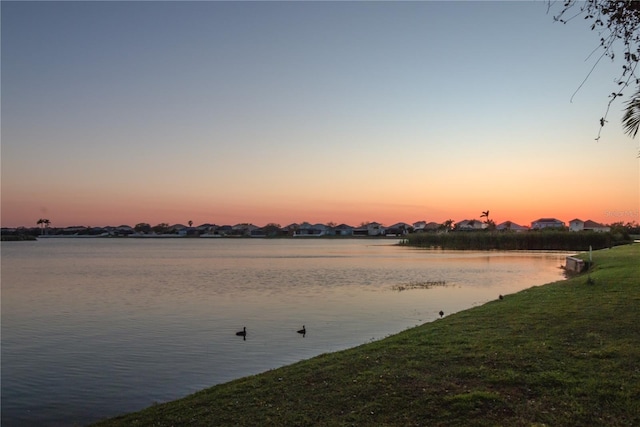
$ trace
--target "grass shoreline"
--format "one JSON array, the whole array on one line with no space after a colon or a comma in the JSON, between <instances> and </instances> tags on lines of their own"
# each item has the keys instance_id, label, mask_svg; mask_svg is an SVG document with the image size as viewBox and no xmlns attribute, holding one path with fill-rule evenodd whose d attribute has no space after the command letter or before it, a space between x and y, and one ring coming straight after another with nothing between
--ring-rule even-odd
<instances>
[{"instance_id":1,"label":"grass shoreline","mask_svg":"<svg viewBox=\"0 0 640 427\"><path fill-rule=\"evenodd\" d=\"M640 425L640 289L640 244L633 244L593 252L594 267L587 273L561 281L534 287L402 332L384 339L339 352L325 354L287 366L215 386L180 399L100 422L95 426L122 426L297 425L385 425L389 426L432 425L503 425L516 426L551 425Z\"/></svg>"}]
</instances>

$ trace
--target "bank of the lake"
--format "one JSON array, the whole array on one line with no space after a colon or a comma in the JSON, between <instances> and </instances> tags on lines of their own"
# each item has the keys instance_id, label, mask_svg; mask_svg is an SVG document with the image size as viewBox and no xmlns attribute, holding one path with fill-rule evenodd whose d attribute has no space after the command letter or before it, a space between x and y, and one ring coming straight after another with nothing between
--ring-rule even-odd
<instances>
[{"instance_id":1,"label":"bank of the lake","mask_svg":"<svg viewBox=\"0 0 640 427\"><path fill-rule=\"evenodd\" d=\"M1 235L0 237L0 241L7 242L28 241L35 241L38 239L34 236L28 235L19 234L21 235Z\"/></svg>"},{"instance_id":2,"label":"bank of the lake","mask_svg":"<svg viewBox=\"0 0 640 427\"><path fill-rule=\"evenodd\" d=\"M411 329L384 339L344 351L322 355L302 362L216 386L176 401L153 406L143 411L104 421L100 426L151 425L158 426L183 425L496 425L640 425L640 309L640 245L636 244L593 252L594 267L590 272L570 279L528 289Z\"/></svg>"}]
</instances>

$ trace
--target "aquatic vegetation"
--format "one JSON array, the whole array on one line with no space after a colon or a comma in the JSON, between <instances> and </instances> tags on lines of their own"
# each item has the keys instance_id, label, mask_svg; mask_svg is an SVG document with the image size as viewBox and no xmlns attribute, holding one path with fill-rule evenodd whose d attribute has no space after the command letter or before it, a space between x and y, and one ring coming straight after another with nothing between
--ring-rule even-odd
<instances>
[{"instance_id":1,"label":"aquatic vegetation","mask_svg":"<svg viewBox=\"0 0 640 427\"><path fill-rule=\"evenodd\" d=\"M430 281L414 282L403 284L398 284L393 286L392 289L396 291L402 291L416 289L430 289L434 287L440 287L447 286L447 282L443 280L438 280L434 281Z\"/></svg>"}]
</instances>

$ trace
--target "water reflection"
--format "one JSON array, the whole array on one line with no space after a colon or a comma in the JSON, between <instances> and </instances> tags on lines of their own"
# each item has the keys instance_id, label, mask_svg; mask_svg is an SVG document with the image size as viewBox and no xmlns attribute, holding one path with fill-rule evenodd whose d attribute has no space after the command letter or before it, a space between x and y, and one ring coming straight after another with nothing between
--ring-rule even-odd
<instances>
[{"instance_id":1,"label":"water reflection","mask_svg":"<svg viewBox=\"0 0 640 427\"><path fill-rule=\"evenodd\" d=\"M154 240L116 239L50 239L28 244L2 244L2 425L66 425L81 424L189 394L207 386L271 369L319 354L351 347L398 332L455 312L532 286L563 278L560 269L564 254L489 253L428 251L392 246L390 241L352 240L318 240L314 241L205 239ZM409 283L443 283L447 285L396 291ZM240 328L248 334L235 336Z\"/></svg>"}]
</instances>

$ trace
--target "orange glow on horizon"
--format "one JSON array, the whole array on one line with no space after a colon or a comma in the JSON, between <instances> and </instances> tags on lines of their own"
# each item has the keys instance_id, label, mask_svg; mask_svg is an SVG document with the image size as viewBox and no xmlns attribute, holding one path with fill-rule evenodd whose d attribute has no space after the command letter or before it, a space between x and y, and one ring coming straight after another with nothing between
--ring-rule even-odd
<instances>
[{"instance_id":1,"label":"orange glow on horizon","mask_svg":"<svg viewBox=\"0 0 640 427\"><path fill-rule=\"evenodd\" d=\"M490 206L467 209L459 207L450 210L413 207L375 206L375 204L360 207L356 204L339 206L288 206L284 209L280 206L219 206L208 209L199 205L179 207L165 206L137 207L123 210L118 206L99 206L95 209L89 207L68 211L64 203L54 203L45 208L35 205L24 204L21 208L6 212L7 203L3 202L2 211L2 227L35 227L38 218L49 218L52 222L52 227L83 226L103 226L134 225L142 222L154 225L161 223L186 224L191 220L196 225L207 223L222 225L234 225L240 223L250 223L260 226L275 223L283 226L293 223L309 222L326 224L330 222L355 226L365 222L378 222L387 226L400 222L411 224L418 221L442 223L449 219L458 222L465 219L481 220L481 212L489 208L491 219L497 224L508 220L523 226L529 226L531 222L543 217L554 217L566 223L575 218L609 224L616 222L636 222L640 221L638 208L633 206L592 206L586 203L581 206L564 206L560 208L528 207L492 210Z\"/></svg>"}]
</instances>

